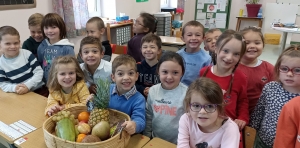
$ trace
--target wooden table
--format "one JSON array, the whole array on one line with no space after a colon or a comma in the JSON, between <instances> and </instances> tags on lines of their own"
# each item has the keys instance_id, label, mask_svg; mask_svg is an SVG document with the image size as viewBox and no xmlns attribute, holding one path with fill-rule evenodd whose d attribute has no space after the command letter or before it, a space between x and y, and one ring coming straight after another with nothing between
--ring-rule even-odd
<instances>
[{"instance_id":1,"label":"wooden table","mask_svg":"<svg viewBox=\"0 0 300 148\"><path fill-rule=\"evenodd\" d=\"M19 148L47 148L46 144L45 143L44 137L43 130L44 129L40 128L39 129L27 135L22 137L22 138L26 139L26 141L18 145L19 144L14 144ZM133 135L130 139L129 143L126 148L142 148L146 143L150 141L150 138L146 136L139 134Z\"/></svg>"},{"instance_id":2,"label":"wooden table","mask_svg":"<svg viewBox=\"0 0 300 148\"><path fill-rule=\"evenodd\" d=\"M174 144L159 138L155 138L157 137L154 138L147 143L143 148L175 148L178 147Z\"/></svg>"},{"instance_id":3,"label":"wooden table","mask_svg":"<svg viewBox=\"0 0 300 148\"><path fill-rule=\"evenodd\" d=\"M174 46L178 48L179 49L183 47L184 45L185 47L185 42L183 42L181 38L177 37L161 36L160 37L162 41L162 45L165 46L171 46L175 47Z\"/></svg>"},{"instance_id":4,"label":"wooden table","mask_svg":"<svg viewBox=\"0 0 300 148\"><path fill-rule=\"evenodd\" d=\"M44 112L47 102L47 98L32 92L22 95L18 95L14 93L6 93L1 90L0 91L0 121L8 125L20 120L22 120L33 126L38 129L39 128L41 128L43 123L47 118L44 114ZM11 144L15 141L14 140L4 134L0 132L0 138L7 142L7 143Z\"/></svg>"},{"instance_id":5,"label":"wooden table","mask_svg":"<svg viewBox=\"0 0 300 148\"><path fill-rule=\"evenodd\" d=\"M258 27L262 28L263 18L257 17L235 17L237 18L236 31L239 31L240 29L240 25L242 20L249 21L258 21L259 23Z\"/></svg>"}]
</instances>

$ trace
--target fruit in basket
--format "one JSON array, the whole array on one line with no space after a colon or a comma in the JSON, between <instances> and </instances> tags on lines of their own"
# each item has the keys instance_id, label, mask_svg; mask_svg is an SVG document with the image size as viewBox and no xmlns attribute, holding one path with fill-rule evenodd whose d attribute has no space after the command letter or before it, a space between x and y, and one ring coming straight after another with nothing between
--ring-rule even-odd
<instances>
[{"instance_id":1,"label":"fruit in basket","mask_svg":"<svg viewBox=\"0 0 300 148\"><path fill-rule=\"evenodd\" d=\"M72 116L69 111L61 111L52 117L52 120L55 121L56 121L56 126L55 131L56 129L56 135L61 138L66 140L73 141L74 143L76 135L74 121L75 123L74 115Z\"/></svg>"},{"instance_id":2,"label":"fruit in basket","mask_svg":"<svg viewBox=\"0 0 300 148\"><path fill-rule=\"evenodd\" d=\"M76 142L82 142L82 141L86 136L86 134L79 134L77 137Z\"/></svg>"},{"instance_id":3,"label":"fruit in basket","mask_svg":"<svg viewBox=\"0 0 300 148\"><path fill-rule=\"evenodd\" d=\"M110 126L108 122L106 121L101 121L93 127L92 131L92 135L99 137L102 141L103 141L109 138L110 134Z\"/></svg>"},{"instance_id":4,"label":"fruit in basket","mask_svg":"<svg viewBox=\"0 0 300 148\"><path fill-rule=\"evenodd\" d=\"M83 122L79 122L78 126L77 127L78 130L80 134L86 134L90 133L91 129L91 128L87 123Z\"/></svg>"},{"instance_id":5,"label":"fruit in basket","mask_svg":"<svg viewBox=\"0 0 300 148\"><path fill-rule=\"evenodd\" d=\"M110 82L109 80L105 80L99 79L98 83L97 84L96 95L90 100L92 105L93 105L93 109L90 113L90 115L88 123L92 128L98 123L101 121L105 121L109 122L109 112L108 107L110 98L109 93L110 86Z\"/></svg>"},{"instance_id":6,"label":"fruit in basket","mask_svg":"<svg viewBox=\"0 0 300 148\"><path fill-rule=\"evenodd\" d=\"M98 137L93 135L89 135L85 136L83 140L82 139L81 143L90 143L99 142L102 140Z\"/></svg>"},{"instance_id":7,"label":"fruit in basket","mask_svg":"<svg viewBox=\"0 0 300 148\"><path fill-rule=\"evenodd\" d=\"M81 122L86 122L87 123L89 119L89 113L85 111L80 113L79 113L78 117L78 121Z\"/></svg>"}]
</instances>

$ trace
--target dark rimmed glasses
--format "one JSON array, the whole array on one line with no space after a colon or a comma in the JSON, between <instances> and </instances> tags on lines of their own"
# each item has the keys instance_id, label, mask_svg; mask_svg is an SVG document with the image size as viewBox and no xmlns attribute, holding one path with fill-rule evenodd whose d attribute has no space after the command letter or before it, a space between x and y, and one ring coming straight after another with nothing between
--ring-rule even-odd
<instances>
[{"instance_id":1,"label":"dark rimmed glasses","mask_svg":"<svg viewBox=\"0 0 300 148\"><path fill-rule=\"evenodd\" d=\"M217 109L218 104L211 104L201 105L197 103L193 103L189 105L191 106L190 107L191 111L196 112L200 112L200 111L203 107L204 109L207 113L212 113L216 111Z\"/></svg>"},{"instance_id":2,"label":"dark rimmed glasses","mask_svg":"<svg viewBox=\"0 0 300 148\"><path fill-rule=\"evenodd\" d=\"M293 73L291 74L300 75L300 67L295 67L291 69L287 66L280 66L279 69L280 72L284 73L288 73L290 71Z\"/></svg>"}]
</instances>

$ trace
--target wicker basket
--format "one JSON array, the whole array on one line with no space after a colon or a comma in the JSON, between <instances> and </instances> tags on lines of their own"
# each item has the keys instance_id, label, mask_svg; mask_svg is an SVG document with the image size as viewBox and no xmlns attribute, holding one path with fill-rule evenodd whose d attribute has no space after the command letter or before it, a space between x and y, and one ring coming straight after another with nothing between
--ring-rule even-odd
<instances>
[{"instance_id":1,"label":"wicker basket","mask_svg":"<svg viewBox=\"0 0 300 148\"><path fill-rule=\"evenodd\" d=\"M97 148L101 147L106 148L122 148L126 147L130 139L130 135L126 132L124 131L123 130L122 135L120 140L120 133L104 141L92 143L81 143L73 142L66 140L60 138L53 134L51 133L55 133L55 123L56 122L52 121L52 117L50 117L43 123L43 127L44 135L45 142L48 148ZM111 109L109 109L110 115L110 123L111 125L117 122L121 119L126 119L128 122L131 118L126 114L122 112ZM80 112L87 111L87 110L86 106L77 106L70 108L66 109L66 111L69 111L77 117Z\"/></svg>"}]
</instances>

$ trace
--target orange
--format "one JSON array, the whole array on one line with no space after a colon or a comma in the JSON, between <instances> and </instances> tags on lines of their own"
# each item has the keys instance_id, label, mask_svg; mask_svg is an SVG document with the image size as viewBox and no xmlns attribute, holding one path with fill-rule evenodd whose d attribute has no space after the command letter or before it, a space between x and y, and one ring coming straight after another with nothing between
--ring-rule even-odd
<instances>
[{"instance_id":1,"label":"orange","mask_svg":"<svg viewBox=\"0 0 300 148\"><path fill-rule=\"evenodd\" d=\"M78 116L78 120L79 122L83 121L83 122L87 123L89 119L89 113L84 111L85 112L81 112Z\"/></svg>"},{"instance_id":2,"label":"orange","mask_svg":"<svg viewBox=\"0 0 300 148\"><path fill-rule=\"evenodd\" d=\"M86 135L84 134L79 134L77 137L76 142L80 142L84 139Z\"/></svg>"}]
</instances>

